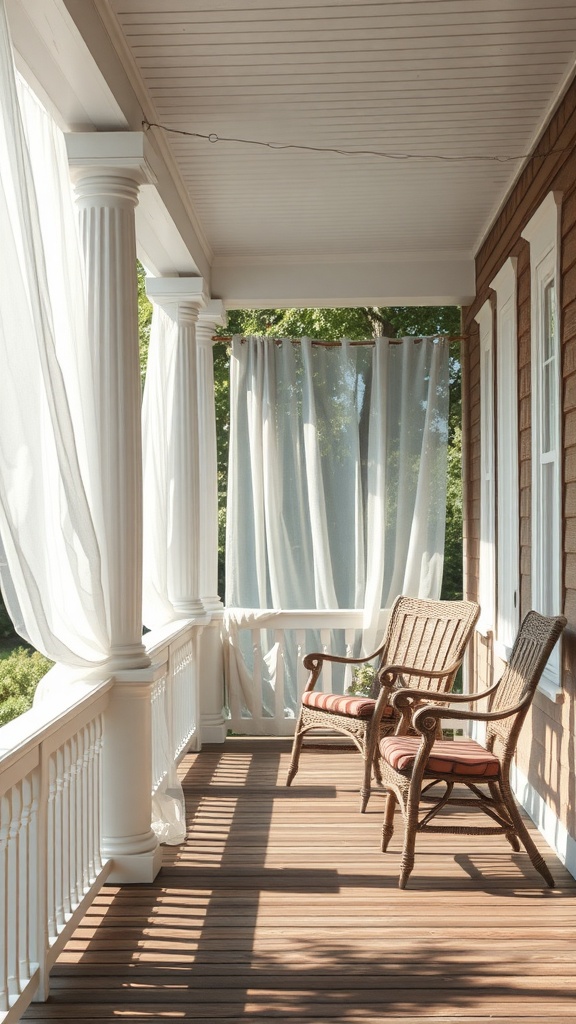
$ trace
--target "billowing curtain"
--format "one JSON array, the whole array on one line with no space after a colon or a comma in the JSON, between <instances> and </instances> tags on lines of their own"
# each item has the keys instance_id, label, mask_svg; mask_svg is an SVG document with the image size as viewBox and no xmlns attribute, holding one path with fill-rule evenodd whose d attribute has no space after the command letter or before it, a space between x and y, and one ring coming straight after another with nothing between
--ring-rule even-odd
<instances>
[{"instance_id":1,"label":"billowing curtain","mask_svg":"<svg viewBox=\"0 0 576 1024\"><path fill-rule=\"evenodd\" d=\"M172 457L173 402L178 324L158 306L154 305L142 410L143 464L143 622L151 630L180 618L169 597L168 554L172 539L170 530L173 474ZM176 844L185 839L185 816L184 795L174 762L170 741L167 718L165 714L157 754L161 762L162 783L153 797L153 826L161 842Z\"/></svg>"},{"instance_id":2,"label":"billowing curtain","mask_svg":"<svg viewBox=\"0 0 576 1024\"><path fill-rule=\"evenodd\" d=\"M35 699L55 700L63 691L62 682L77 679L70 668L102 666L110 656L109 565L101 501L104 489L98 450L98 411L95 399L81 250L63 135L26 86L16 81L4 5L0 0L0 583L6 606L19 634L58 664L41 682ZM155 797L153 827L162 841L179 842L184 836L183 795L178 783L172 784L173 762L169 753L163 782Z\"/></svg>"},{"instance_id":3,"label":"billowing curtain","mask_svg":"<svg viewBox=\"0 0 576 1024\"><path fill-rule=\"evenodd\" d=\"M143 445L144 532L143 551L143 622L150 630L179 618L170 599L168 580L168 556L171 539L170 534L172 486L171 459L172 440L174 380L179 325L159 307L154 305L142 413Z\"/></svg>"},{"instance_id":4,"label":"billowing curtain","mask_svg":"<svg viewBox=\"0 0 576 1024\"><path fill-rule=\"evenodd\" d=\"M19 633L50 658L66 665L91 666L107 660L110 642L106 589L107 559L100 503L101 487L91 369L80 252L64 142L61 134L26 88L21 86L19 102L4 6L0 3L0 367L0 577L6 605Z\"/></svg>"},{"instance_id":5,"label":"billowing curtain","mask_svg":"<svg viewBox=\"0 0 576 1024\"><path fill-rule=\"evenodd\" d=\"M442 578L446 495L446 457L448 430L448 343L441 339L376 340L362 345L344 340L338 347L326 347L305 338L299 343L261 338L233 339L231 365L231 421L227 527L227 609L363 609L363 652L375 649L381 609L388 609L398 594L439 598ZM229 642L235 653L235 677L248 707L249 671L240 662L234 610L228 614ZM263 656L273 659L273 648Z\"/></svg>"}]
</instances>

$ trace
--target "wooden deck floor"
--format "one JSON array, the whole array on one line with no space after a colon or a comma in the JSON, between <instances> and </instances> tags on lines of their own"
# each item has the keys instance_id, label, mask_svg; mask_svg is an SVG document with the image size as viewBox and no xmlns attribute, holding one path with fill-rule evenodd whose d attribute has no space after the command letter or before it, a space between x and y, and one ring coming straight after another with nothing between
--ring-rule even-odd
<instances>
[{"instance_id":1,"label":"wooden deck floor","mask_svg":"<svg viewBox=\"0 0 576 1024\"><path fill-rule=\"evenodd\" d=\"M304 754L301 770L290 790L284 786L289 741L235 739L188 757L182 767L189 812L189 837L186 846L166 849L164 866L153 887L107 887L92 907L55 967L50 1001L29 1007L26 1021L194 1021L198 1024L245 1020L315 1024L326 1021L379 1024L388 1019L400 1024L428 1021L464 1024L576 1021L576 882L550 854L547 858L559 888L545 891L525 854L514 854L503 839L422 837L409 890L397 889L401 828L386 856L378 852L383 799L374 797L365 816L358 814L359 757L354 753Z\"/></svg>"}]
</instances>

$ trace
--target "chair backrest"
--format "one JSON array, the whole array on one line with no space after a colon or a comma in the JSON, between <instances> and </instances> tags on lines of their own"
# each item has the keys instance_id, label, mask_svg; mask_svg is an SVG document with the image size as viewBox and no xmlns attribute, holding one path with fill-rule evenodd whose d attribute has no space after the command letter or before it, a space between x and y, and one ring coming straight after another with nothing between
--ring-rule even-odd
<instances>
[{"instance_id":1,"label":"chair backrest","mask_svg":"<svg viewBox=\"0 0 576 1024\"><path fill-rule=\"evenodd\" d=\"M519 733L533 698L540 678L552 651L566 624L564 616L546 617L534 611L529 611L522 622L507 665L491 700L490 712L498 712L519 705L519 711L514 715L487 723L486 744L488 749L498 753L504 763L510 760L514 752Z\"/></svg>"},{"instance_id":2,"label":"chair backrest","mask_svg":"<svg viewBox=\"0 0 576 1024\"><path fill-rule=\"evenodd\" d=\"M397 685L416 687L422 689L447 691L452 687L457 670L462 661L466 647L480 612L479 605L474 602L429 600L400 596L392 607L375 683L376 697L380 686L378 672L387 665L404 665L438 672L455 664L454 671L439 682L405 673Z\"/></svg>"}]
</instances>

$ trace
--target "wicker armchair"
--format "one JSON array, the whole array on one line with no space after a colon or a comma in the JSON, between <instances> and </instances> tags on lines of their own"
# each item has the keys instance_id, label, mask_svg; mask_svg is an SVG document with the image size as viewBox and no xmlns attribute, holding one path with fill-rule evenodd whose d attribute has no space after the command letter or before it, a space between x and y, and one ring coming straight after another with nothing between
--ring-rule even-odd
<instances>
[{"instance_id":1,"label":"wicker armchair","mask_svg":"<svg viewBox=\"0 0 576 1024\"><path fill-rule=\"evenodd\" d=\"M304 665L310 671L296 728L286 785L290 785L297 772L304 738L310 731L319 729L336 731L351 738L363 756L364 772L361 793L361 812L365 810L370 796L372 769L381 782L378 761L378 739L394 731L398 718L389 702L391 690L408 686L416 687L421 690L446 692L451 689L480 610L477 603L424 600L400 596L392 607L384 642L377 651L363 659L350 659L334 655L313 653L304 657ZM370 697L344 696L317 691L315 687L325 662L359 664L370 662L379 657L379 663Z\"/></svg>"},{"instance_id":2,"label":"wicker armchair","mask_svg":"<svg viewBox=\"0 0 576 1024\"><path fill-rule=\"evenodd\" d=\"M509 780L510 768L520 731L547 661L566 624L564 616L549 618L532 611L523 620L507 666L499 682L483 693L460 695L438 695L432 704L422 705L420 692L408 689L393 694L392 703L402 716L395 735L380 740L380 764L384 786L388 789L381 848L386 851L392 836L395 805L399 802L404 821L405 831L399 886L404 889L413 867L416 836L421 832L481 835L503 834L516 853L524 846L534 866L550 887L554 886L553 878L526 828L513 796ZM483 721L487 723L486 746L471 740L444 741L436 739L442 716L465 721ZM492 821L490 826L434 825L435 816L447 805L471 807L485 812ZM482 712L454 707L454 702L475 702L489 695L489 711ZM466 786L473 796L452 797L455 784ZM440 794L431 792L438 782L445 783ZM449 710L439 704L451 703ZM417 734L407 734L410 727Z\"/></svg>"}]
</instances>

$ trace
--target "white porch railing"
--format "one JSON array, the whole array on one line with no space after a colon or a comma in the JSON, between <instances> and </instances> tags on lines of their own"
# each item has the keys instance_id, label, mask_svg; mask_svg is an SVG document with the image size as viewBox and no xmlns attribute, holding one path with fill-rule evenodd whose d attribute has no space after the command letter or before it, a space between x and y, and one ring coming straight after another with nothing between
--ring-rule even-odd
<instances>
[{"instance_id":1,"label":"white porch railing","mask_svg":"<svg viewBox=\"0 0 576 1024\"><path fill-rule=\"evenodd\" d=\"M69 696L77 687L82 696L66 704L49 699L0 729L0 1024L16 1023L32 999L45 999L48 994L48 974L57 956L111 871L111 862L103 863L101 855L102 769L101 758L106 710L114 679L82 685L81 676L70 690L71 675L61 691ZM189 748L198 744L197 642L203 623L172 623L162 634L148 634L148 650L153 662L152 713L152 793L158 786L171 761L175 765Z\"/></svg>"},{"instance_id":2,"label":"white porch railing","mask_svg":"<svg viewBox=\"0 0 576 1024\"><path fill-rule=\"evenodd\" d=\"M363 610L331 610L273 611L240 610L232 612L233 618L229 634L224 636L228 708L231 729L238 734L288 736L293 734L300 699L308 674L303 665L303 655L317 651L352 656L359 650ZM343 692L352 680L352 669L326 663L318 685L327 692ZM385 626L386 613L382 614L381 630Z\"/></svg>"},{"instance_id":3,"label":"white porch railing","mask_svg":"<svg viewBox=\"0 0 576 1024\"><path fill-rule=\"evenodd\" d=\"M54 711L53 701L35 708L0 729L0 878L2 914L0 941L0 1020L7 1024L18 1019L32 998L46 998L48 973L57 955L108 875L108 866L101 861L100 834L101 755L104 714L112 681L97 684L65 710Z\"/></svg>"},{"instance_id":4,"label":"white porch railing","mask_svg":"<svg viewBox=\"0 0 576 1024\"><path fill-rule=\"evenodd\" d=\"M352 657L359 656L363 614L362 610L322 610L288 611L239 609L227 611L232 619L229 632L223 636L229 723L230 729L236 733L257 736L293 736L301 696L309 674L302 663L307 653L324 652ZM327 662L316 685L325 692L344 693L352 681L352 667ZM378 628L378 637L383 637L388 613L382 611ZM461 725L446 718L444 727L461 729Z\"/></svg>"},{"instance_id":5,"label":"white porch railing","mask_svg":"<svg viewBox=\"0 0 576 1024\"><path fill-rule=\"evenodd\" d=\"M156 792L165 777L170 761L176 766L189 749L199 749L198 641L205 623L197 620L175 623L145 635L146 648L152 662L155 680L152 692L152 793Z\"/></svg>"}]
</instances>

